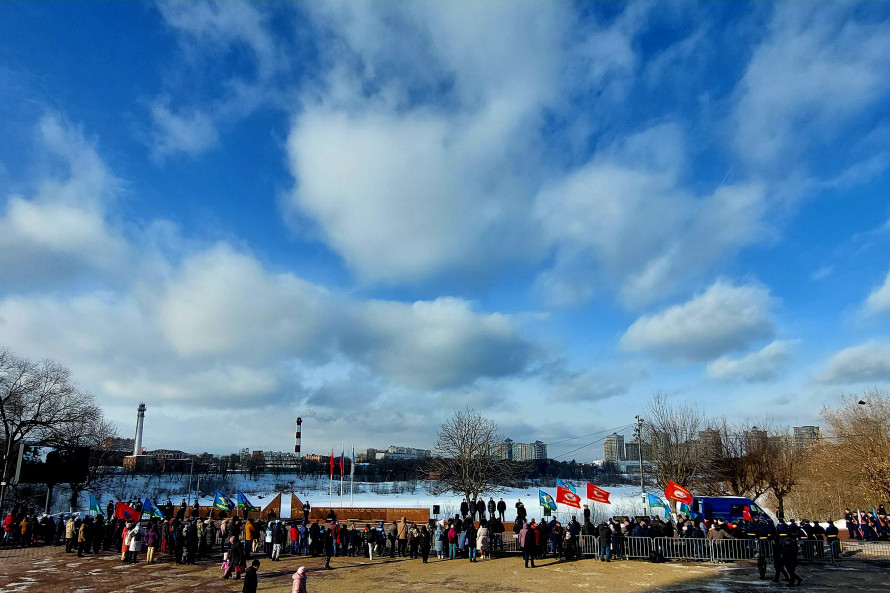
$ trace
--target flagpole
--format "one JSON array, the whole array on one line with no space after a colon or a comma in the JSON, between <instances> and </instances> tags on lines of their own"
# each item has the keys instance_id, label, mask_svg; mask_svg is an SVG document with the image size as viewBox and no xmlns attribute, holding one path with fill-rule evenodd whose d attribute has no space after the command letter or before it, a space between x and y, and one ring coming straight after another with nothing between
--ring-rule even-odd
<instances>
[{"instance_id":1,"label":"flagpole","mask_svg":"<svg viewBox=\"0 0 890 593\"><path fill-rule=\"evenodd\" d=\"M350 507L354 506L354 481L355 459L355 450L353 444L352 451L351 467L350 480Z\"/></svg>"},{"instance_id":2,"label":"flagpole","mask_svg":"<svg viewBox=\"0 0 890 593\"><path fill-rule=\"evenodd\" d=\"M342 508L343 486L344 468L345 446L341 446L341 450L340 471L341 475L340 484L340 505Z\"/></svg>"},{"instance_id":3,"label":"flagpole","mask_svg":"<svg viewBox=\"0 0 890 593\"><path fill-rule=\"evenodd\" d=\"M332 501L332 490L333 468L333 448L332 446L331 454L331 458L329 466L330 470L329 498L329 506L331 507L333 506Z\"/></svg>"}]
</instances>

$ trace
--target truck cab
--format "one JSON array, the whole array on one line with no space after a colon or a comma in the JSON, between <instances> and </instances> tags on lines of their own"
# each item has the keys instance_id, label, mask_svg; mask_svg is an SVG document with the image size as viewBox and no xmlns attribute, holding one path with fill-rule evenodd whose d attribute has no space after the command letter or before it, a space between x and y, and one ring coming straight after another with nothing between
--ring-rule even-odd
<instances>
[{"instance_id":1,"label":"truck cab","mask_svg":"<svg viewBox=\"0 0 890 593\"><path fill-rule=\"evenodd\" d=\"M705 519L711 521L718 519L733 523L744 519L745 507L748 507L752 519L762 519L772 522L768 514L750 499L742 497L724 496L715 496L711 497L694 497L692 509Z\"/></svg>"}]
</instances>

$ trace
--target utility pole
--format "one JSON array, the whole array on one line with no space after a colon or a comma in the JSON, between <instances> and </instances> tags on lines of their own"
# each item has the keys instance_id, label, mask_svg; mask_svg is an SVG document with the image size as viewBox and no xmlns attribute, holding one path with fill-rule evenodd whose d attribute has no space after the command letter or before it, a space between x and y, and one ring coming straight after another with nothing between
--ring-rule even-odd
<instances>
[{"instance_id":1,"label":"utility pole","mask_svg":"<svg viewBox=\"0 0 890 593\"><path fill-rule=\"evenodd\" d=\"M636 422L636 426L634 430L634 434L638 447L639 461L640 477L641 497L645 508L646 500L644 482L642 446L642 429L644 421L642 417L638 415L635 416Z\"/></svg>"}]
</instances>

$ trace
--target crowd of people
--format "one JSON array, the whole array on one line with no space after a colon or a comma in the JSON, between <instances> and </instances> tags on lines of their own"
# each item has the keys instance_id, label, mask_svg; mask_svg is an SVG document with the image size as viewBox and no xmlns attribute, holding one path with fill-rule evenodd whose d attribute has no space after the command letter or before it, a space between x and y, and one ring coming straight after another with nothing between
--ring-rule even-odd
<instances>
[{"instance_id":1,"label":"crowd of people","mask_svg":"<svg viewBox=\"0 0 890 593\"><path fill-rule=\"evenodd\" d=\"M271 512L263 519L243 518L223 512L201 518L198 506L188 507L184 501L176 513L170 501L159 507L161 516L139 521L94 516L64 515L39 517L18 506L3 519L5 545L64 545L65 552L81 556L106 552L120 553L122 563L138 563L143 551L147 562L154 563L160 553L169 556L176 565L223 559L223 579L255 579L259 556L278 562L283 555L324 557L326 570L334 557L381 557L419 559L425 564L432 552L438 560L464 559L473 562L494 558L507 551L504 518L507 503L479 500L474 504L464 501L458 515L420 525L405 518L389 523L340 522L332 510L324 520L309 521L309 503L303 506L303 519L281 520ZM680 515L676 522L657 518L614 517L594 525L589 508L585 505L581 522L574 516L564 524L555 517L529 518L522 500L517 500L510 551L521 551L526 568L534 568L536 560L550 557L568 562L582 557L581 535L596 543L601 563L628 557L628 540L661 542L647 547L654 562L677 553L664 546L684 546L684 557L706 559L704 548L728 540L746 540L749 557L768 556L774 564L776 583L783 577L792 585L802 582L796 572L799 556L809 558L840 555L839 532L830 517L824 527L820 522L780 520L777 524L760 517L731 523L718 519L712 522ZM849 539L880 540L888 537L888 519L882 504L868 517L845 510ZM294 575L294 591L306 584L305 571ZM107 510L113 516L115 505L110 501Z\"/></svg>"}]
</instances>

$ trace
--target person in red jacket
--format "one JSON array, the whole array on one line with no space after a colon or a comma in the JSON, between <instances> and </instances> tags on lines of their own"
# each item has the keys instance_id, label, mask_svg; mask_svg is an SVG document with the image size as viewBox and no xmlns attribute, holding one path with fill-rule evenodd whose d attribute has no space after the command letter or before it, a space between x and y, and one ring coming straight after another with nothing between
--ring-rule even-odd
<instances>
[{"instance_id":1,"label":"person in red jacket","mask_svg":"<svg viewBox=\"0 0 890 593\"><path fill-rule=\"evenodd\" d=\"M13 531L14 518L12 512L9 512L3 521L4 538L3 540L5 544L11 543Z\"/></svg>"}]
</instances>

